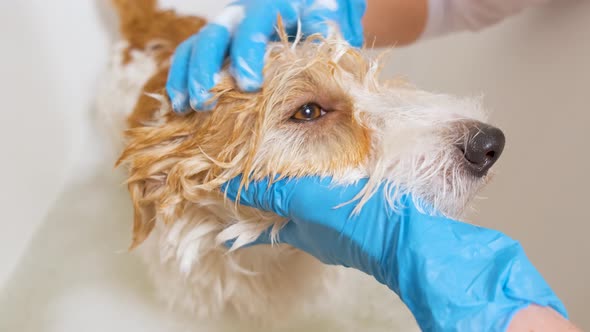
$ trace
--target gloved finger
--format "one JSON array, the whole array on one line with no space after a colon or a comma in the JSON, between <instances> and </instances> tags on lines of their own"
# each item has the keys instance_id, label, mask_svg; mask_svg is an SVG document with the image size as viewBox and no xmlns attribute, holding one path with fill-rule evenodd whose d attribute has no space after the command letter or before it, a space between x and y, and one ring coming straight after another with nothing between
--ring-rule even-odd
<instances>
[{"instance_id":1,"label":"gloved finger","mask_svg":"<svg viewBox=\"0 0 590 332\"><path fill-rule=\"evenodd\" d=\"M231 71L240 89L247 92L253 92L259 90L263 82L263 70L266 47L271 36L273 35L278 16L280 14L286 27L293 26L297 21L297 14L296 9L292 3L288 1L278 1L267 8L250 8L250 12L241 23L236 31L230 52L232 66Z\"/></svg>"},{"instance_id":2,"label":"gloved finger","mask_svg":"<svg viewBox=\"0 0 590 332\"><path fill-rule=\"evenodd\" d=\"M333 34L333 29L339 27L338 21L341 19L338 16L338 11L326 4L320 3L313 4L310 8L305 9L301 19L301 31L305 37L315 34L320 34L325 37L327 37Z\"/></svg>"},{"instance_id":3,"label":"gloved finger","mask_svg":"<svg viewBox=\"0 0 590 332\"><path fill-rule=\"evenodd\" d=\"M178 46L174 53L166 84L166 90L172 104L173 110L178 113L183 113L189 110L189 95L187 83L188 83L188 68L192 50L192 46L197 36L192 36Z\"/></svg>"},{"instance_id":4,"label":"gloved finger","mask_svg":"<svg viewBox=\"0 0 590 332\"><path fill-rule=\"evenodd\" d=\"M242 180L242 174L222 185L222 191L231 199L236 201L239 195L239 203L243 205L267 211L273 212L283 217L287 217L287 207L289 203L290 196L286 194L293 186L285 179L278 181L269 186L269 179L267 178L249 183L245 186L241 186Z\"/></svg>"},{"instance_id":5,"label":"gloved finger","mask_svg":"<svg viewBox=\"0 0 590 332\"><path fill-rule=\"evenodd\" d=\"M192 46L192 50L188 70L188 87L190 98L190 105L195 110L211 110L214 106L213 96L210 91L219 82L220 73L231 38L230 32L227 27L219 24L211 23L204 27L196 36Z\"/></svg>"},{"instance_id":6,"label":"gloved finger","mask_svg":"<svg viewBox=\"0 0 590 332\"><path fill-rule=\"evenodd\" d=\"M341 186L335 186L332 182L332 178L315 176L296 178L285 178L273 181L269 184L268 178L248 183L242 187L242 177L241 175L222 185L222 190L230 199L235 200L239 197L240 204L275 213L280 216L294 220L307 219L322 222L323 217L336 211L348 215L354 207L353 203L347 204L355 200L356 195L362 190L367 182L366 178L352 184ZM343 204L347 206L344 208L335 208Z\"/></svg>"},{"instance_id":7,"label":"gloved finger","mask_svg":"<svg viewBox=\"0 0 590 332\"><path fill-rule=\"evenodd\" d=\"M345 38L352 46L357 47L362 47L364 40L364 34L362 22L362 19L366 11L367 2L364 0L351 0L347 2L347 8L346 15L348 18L344 26L343 31L346 31L346 34L343 33Z\"/></svg>"},{"instance_id":8,"label":"gloved finger","mask_svg":"<svg viewBox=\"0 0 590 332\"><path fill-rule=\"evenodd\" d=\"M360 0L349 0L351 1L329 2L316 2L308 8L306 8L302 17L302 32L307 36L318 33L326 37L334 34L336 29L338 29L343 38L349 42L353 46L358 47L362 46L363 40L363 30L361 20L364 14L366 5L364 1Z\"/></svg>"}]
</instances>

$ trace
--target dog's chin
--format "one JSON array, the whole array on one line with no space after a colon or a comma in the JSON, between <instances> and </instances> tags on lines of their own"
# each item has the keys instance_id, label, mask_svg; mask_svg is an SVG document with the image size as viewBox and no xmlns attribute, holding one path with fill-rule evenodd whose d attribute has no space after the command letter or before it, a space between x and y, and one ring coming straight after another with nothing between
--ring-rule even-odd
<instances>
[{"instance_id":1,"label":"dog's chin","mask_svg":"<svg viewBox=\"0 0 590 332\"><path fill-rule=\"evenodd\" d=\"M491 181L494 176L492 169L483 176L475 176L462 166L458 158L453 158L449 161L450 167L442 167L445 171L433 177L427 183L423 183L419 186L413 186L409 192L414 198L414 202L424 213L432 215L442 215L449 218L462 220L471 209L473 201L480 191Z\"/></svg>"},{"instance_id":2,"label":"dog's chin","mask_svg":"<svg viewBox=\"0 0 590 332\"><path fill-rule=\"evenodd\" d=\"M452 219L463 220L467 213L473 206L473 201L483 187L490 181L493 176L494 175L490 173L485 176L480 178L473 177L471 174L464 174L460 180L450 185L451 189L449 191L449 186L440 189L438 193L426 199L430 206L434 206L437 213Z\"/></svg>"}]
</instances>

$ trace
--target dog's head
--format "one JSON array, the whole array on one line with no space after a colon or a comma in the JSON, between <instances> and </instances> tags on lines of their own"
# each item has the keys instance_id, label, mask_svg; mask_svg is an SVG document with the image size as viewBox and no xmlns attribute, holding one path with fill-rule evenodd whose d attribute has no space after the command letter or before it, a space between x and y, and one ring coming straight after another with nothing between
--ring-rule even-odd
<instances>
[{"instance_id":1,"label":"dog's head","mask_svg":"<svg viewBox=\"0 0 590 332\"><path fill-rule=\"evenodd\" d=\"M364 52L350 47L341 39L335 37L326 39L314 38L294 44L285 41L270 45L267 55L264 86L259 93L243 93L238 90L229 76L223 77L215 89L215 106L212 112L192 112L186 116L174 115L164 94L144 98L158 98L158 108L153 102L140 102L131 121L134 127L129 132L129 143L121 159L129 163L131 168L129 181L136 209L135 244L139 243L149 234L155 215L166 221L173 221L189 204L202 203L204 195L213 194L222 199L220 187L224 182L240 174L244 174L244 184L255 179L311 175L332 176L336 182L345 183L368 177L369 181L359 205L384 181L388 184L387 196L393 202L406 192L447 215L457 217L489 177L489 170L503 150L504 137L501 131L484 123L485 117L477 101L459 99L449 96L421 91L400 81L380 82L378 78L379 60L369 58ZM162 90L164 81L160 78L155 86Z\"/></svg>"}]
</instances>

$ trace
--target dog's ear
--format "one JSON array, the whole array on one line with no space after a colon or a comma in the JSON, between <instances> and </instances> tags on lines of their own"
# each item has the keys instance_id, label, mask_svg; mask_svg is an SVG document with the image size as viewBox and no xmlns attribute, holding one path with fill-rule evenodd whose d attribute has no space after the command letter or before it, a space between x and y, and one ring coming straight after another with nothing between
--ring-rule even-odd
<instances>
[{"instance_id":1,"label":"dog's ear","mask_svg":"<svg viewBox=\"0 0 590 332\"><path fill-rule=\"evenodd\" d=\"M156 223L171 224L180 218L188 203L201 201L219 187L229 175L222 176L227 165L222 161L216 160L230 135L222 128L215 128L210 131L216 134L209 138L207 129L211 125L206 125L212 113L191 112L184 116L174 115L168 99L163 94L151 93L141 96L132 115L128 119L129 128L126 132L127 143L116 165L124 164L129 172L127 181L134 208L133 239L131 249L135 248L148 238ZM161 83L162 78L157 75L144 87L149 91L150 86L157 88ZM218 121L231 126L232 121ZM231 152L227 158L234 158L235 153ZM234 147L238 150L242 145Z\"/></svg>"},{"instance_id":2,"label":"dog's ear","mask_svg":"<svg viewBox=\"0 0 590 332\"><path fill-rule=\"evenodd\" d=\"M223 195L219 189L222 184L241 173L250 174L259 138L256 133L263 120L257 110L259 101L257 95L247 94L236 90L232 79L226 76L212 91L218 97L215 109L210 112L189 112L181 116L173 112L164 88L168 72L167 66L162 66L145 84L132 113L127 120L126 145L116 165L125 164L128 170L128 184L134 208L133 242L130 249L135 248L148 238L157 223L171 224L180 218L188 205L201 202L212 195Z\"/></svg>"},{"instance_id":3,"label":"dog's ear","mask_svg":"<svg viewBox=\"0 0 590 332\"><path fill-rule=\"evenodd\" d=\"M131 250L141 244L149 235L157 222L171 223L176 219L186 203L185 191L188 181L198 186L203 180L211 166L207 158L203 156L198 146L198 142L193 139L194 131L189 124L193 123L186 118L187 123L178 118L173 121L167 122L167 115L161 118L162 123L155 123L148 124L145 118L154 119L151 103L144 103L145 109L136 109L137 121L135 126L126 131L127 144L116 165L124 164L128 170L128 177L127 182L134 209L133 238ZM162 96L161 105L157 108L162 107L169 110L169 103ZM199 167L191 167L198 163ZM133 122L132 116L129 122ZM143 121L138 120L143 117Z\"/></svg>"},{"instance_id":4,"label":"dog's ear","mask_svg":"<svg viewBox=\"0 0 590 332\"><path fill-rule=\"evenodd\" d=\"M157 223L172 224L180 218L187 204L201 201L208 196L213 189L207 180L215 170L215 166L208 157L197 148L192 147L193 143L186 137L175 137L166 129L170 128L147 127L136 128L128 130L129 143L123 153L117 165L124 163L128 168L129 173L127 182L134 209L133 236L131 249L135 248L148 238Z\"/></svg>"}]
</instances>

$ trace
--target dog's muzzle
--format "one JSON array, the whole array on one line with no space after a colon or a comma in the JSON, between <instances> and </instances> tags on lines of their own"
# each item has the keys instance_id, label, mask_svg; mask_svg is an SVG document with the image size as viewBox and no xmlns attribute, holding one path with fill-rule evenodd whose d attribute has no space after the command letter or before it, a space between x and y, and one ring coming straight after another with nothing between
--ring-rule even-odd
<instances>
[{"instance_id":1,"label":"dog's muzzle","mask_svg":"<svg viewBox=\"0 0 590 332\"><path fill-rule=\"evenodd\" d=\"M505 142L505 137L502 131L495 127L479 122L473 122L468 125L467 133L463 142L456 145L464 157L465 168L468 172L477 177L482 177L486 175L489 169L493 166L500 156L504 148Z\"/></svg>"}]
</instances>

